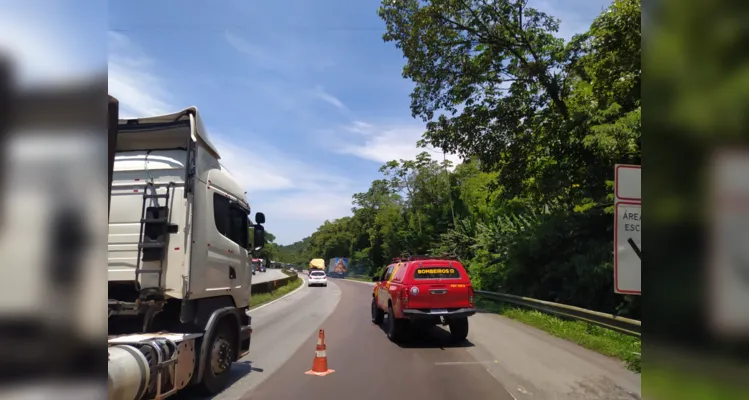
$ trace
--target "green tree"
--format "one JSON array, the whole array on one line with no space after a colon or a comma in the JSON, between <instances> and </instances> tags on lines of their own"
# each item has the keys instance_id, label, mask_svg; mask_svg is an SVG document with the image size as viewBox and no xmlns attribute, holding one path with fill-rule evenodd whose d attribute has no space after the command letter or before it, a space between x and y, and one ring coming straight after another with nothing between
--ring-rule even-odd
<instances>
[{"instance_id":1,"label":"green tree","mask_svg":"<svg viewBox=\"0 0 749 400\"><path fill-rule=\"evenodd\" d=\"M402 50L406 61L402 75L415 83L410 105L413 115L428 122L422 143L463 155L467 159L457 167L432 159L426 151L412 160L392 160L381 167L382 178L375 180L367 191L352 195L353 216L325 222L309 237L280 253L306 258L350 257L350 269L373 274L402 254L455 254L468 267L474 286L639 317L639 302L613 293L611 215L613 164L640 162L640 3L633 0L617 0L592 23L590 30L566 42L556 36L559 20L526 6L526 1L442 0L385 0L379 12L387 27L384 39Z\"/></svg>"}]
</instances>

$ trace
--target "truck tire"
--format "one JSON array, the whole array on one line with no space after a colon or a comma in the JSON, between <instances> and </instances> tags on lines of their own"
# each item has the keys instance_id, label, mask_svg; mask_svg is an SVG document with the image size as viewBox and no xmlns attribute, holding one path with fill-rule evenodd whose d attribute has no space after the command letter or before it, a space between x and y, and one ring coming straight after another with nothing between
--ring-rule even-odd
<instances>
[{"instance_id":1,"label":"truck tire","mask_svg":"<svg viewBox=\"0 0 749 400\"><path fill-rule=\"evenodd\" d=\"M388 314L387 335L389 340L395 343L400 340L404 329L404 321L395 318L393 310L392 305L389 305L388 310Z\"/></svg>"},{"instance_id":2,"label":"truck tire","mask_svg":"<svg viewBox=\"0 0 749 400\"><path fill-rule=\"evenodd\" d=\"M459 318L454 318L449 322L449 326L452 340L456 343L461 343L466 340L469 330L468 317L461 317Z\"/></svg>"},{"instance_id":3,"label":"truck tire","mask_svg":"<svg viewBox=\"0 0 749 400\"><path fill-rule=\"evenodd\" d=\"M384 317L384 313L377 305L376 298L373 297L372 301L371 310L372 323L378 325L382 324Z\"/></svg>"},{"instance_id":4,"label":"truck tire","mask_svg":"<svg viewBox=\"0 0 749 400\"><path fill-rule=\"evenodd\" d=\"M225 321L221 321L211 335L202 344L207 347L208 352L204 362L204 369L203 378L196 388L198 392L209 396L218 394L229 386L231 367L236 357L237 351L234 344L237 333L231 328L231 324Z\"/></svg>"}]
</instances>

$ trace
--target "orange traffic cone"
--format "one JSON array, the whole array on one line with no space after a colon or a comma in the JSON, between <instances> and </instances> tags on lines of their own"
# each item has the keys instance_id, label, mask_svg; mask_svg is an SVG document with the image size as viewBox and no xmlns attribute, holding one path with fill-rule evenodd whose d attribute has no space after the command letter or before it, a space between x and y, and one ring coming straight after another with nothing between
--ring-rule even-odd
<instances>
[{"instance_id":1,"label":"orange traffic cone","mask_svg":"<svg viewBox=\"0 0 749 400\"><path fill-rule=\"evenodd\" d=\"M318 340L316 348L316 352L315 357L313 362L313 366L311 370L305 372L305 374L312 375L321 376L325 376L336 371L328 369L326 352L326 347L324 341L324 330L320 329L318 335Z\"/></svg>"}]
</instances>

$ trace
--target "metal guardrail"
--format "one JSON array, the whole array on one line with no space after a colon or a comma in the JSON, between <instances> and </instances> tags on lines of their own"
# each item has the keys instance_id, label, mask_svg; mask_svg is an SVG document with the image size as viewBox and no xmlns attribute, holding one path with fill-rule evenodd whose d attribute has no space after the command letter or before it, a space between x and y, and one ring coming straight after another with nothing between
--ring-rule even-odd
<instances>
[{"instance_id":1,"label":"metal guardrail","mask_svg":"<svg viewBox=\"0 0 749 400\"><path fill-rule=\"evenodd\" d=\"M299 279L298 275L291 275L281 279L263 282L251 284L251 294L269 293L281 287L285 286L290 283Z\"/></svg>"},{"instance_id":2,"label":"metal guardrail","mask_svg":"<svg viewBox=\"0 0 749 400\"><path fill-rule=\"evenodd\" d=\"M582 321L609 329L632 336L641 337L641 321L622 317L572 306L556 303L525 297L493 292L483 291L475 291L474 293L478 296L523 307L537 310L543 312L556 315L562 318Z\"/></svg>"}]
</instances>

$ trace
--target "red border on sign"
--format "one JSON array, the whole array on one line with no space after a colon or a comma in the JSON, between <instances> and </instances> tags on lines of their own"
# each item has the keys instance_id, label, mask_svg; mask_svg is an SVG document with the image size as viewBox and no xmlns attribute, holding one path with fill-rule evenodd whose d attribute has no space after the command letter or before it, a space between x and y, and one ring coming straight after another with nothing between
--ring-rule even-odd
<instances>
[{"instance_id":1,"label":"red border on sign","mask_svg":"<svg viewBox=\"0 0 749 400\"><path fill-rule=\"evenodd\" d=\"M625 198L619 197L618 193L619 175L619 168L634 169L640 169L641 171L641 166L633 165L617 165L615 169L615 197L620 200L627 201L634 201L641 202L641 198Z\"/></svg>"},{"instance_id":2,"label":"red border on sign","mask_svg":"<svg viewBox=\"0 0 749 400\"><path fill-rule=\"evenodd\" d=\"M641 290L639 291L620 290L618 286L618 220L618 209L620 205L640 205L641 207L641 202L620 201L615 204L615 211L614 216L615 220L614 227L614 269L615 274L614 278L615 282L615 292L622 294L632 294L641 295Z\"/></svg>"}]
</instances>

